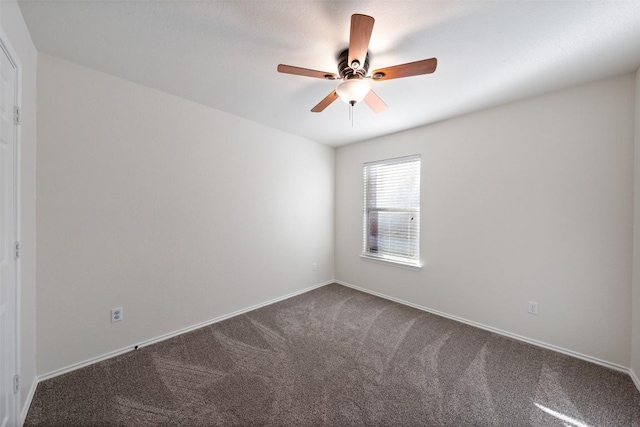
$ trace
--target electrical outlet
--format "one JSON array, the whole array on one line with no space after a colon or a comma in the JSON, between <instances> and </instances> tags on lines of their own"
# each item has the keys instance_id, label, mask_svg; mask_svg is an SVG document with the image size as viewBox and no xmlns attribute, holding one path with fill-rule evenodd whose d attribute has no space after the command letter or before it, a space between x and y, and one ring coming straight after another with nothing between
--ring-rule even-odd
<instances>
[{"instance_id":1,"label":"electrical outlet","mask_svg":"<svg viewBox=\"0 0 640 427\"><path fill-rule=\"evenodd\" d=\"M312 271L316 271L318 270L318 266L317 263L313 263L312 266Z\"/></svg>"},{"instance_id":2,"label":"electrical outlet","mask_svg":"<svg viewBox=\"0 0 640 427\"><path fill-rule=\"evenodd\" d=\"M536 315L538 314L538 304L537 302L529 301L528 304L528 313Z\"/></svg>"},{"instance_id":3,"label":"electrical outlet","mask_svg":"<svg viewBox=\"0 0 640 427\"><path fill-rule=\"evenodd\" d=\"M123 308L121 307L117 307L119 308L115 308L111 309L111 322L117 322L122 320L123 318Z\"/></svg>"}]
</instances>

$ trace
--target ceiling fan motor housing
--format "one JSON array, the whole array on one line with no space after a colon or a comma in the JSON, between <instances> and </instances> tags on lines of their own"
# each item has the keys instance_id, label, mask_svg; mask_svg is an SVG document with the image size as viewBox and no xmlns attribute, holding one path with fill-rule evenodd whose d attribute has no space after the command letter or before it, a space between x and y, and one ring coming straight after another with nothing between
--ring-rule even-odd
<instances>
[{"instance_id":1,"label":"ceiling fan motor housing","mask_svg":"<svg viewBox=\"0 0 640 427\"><path fill-rule=\"evenodd\" d=\"M364 64L360 64L360 67L356 69L352 68L348 61L348 57L349 49L343 50L338 57L338 70L339 74L342 79L358 78L362 78L366 76L368 72L369 66L369 55L368 51L365 59Z\"/></svg>"}]
</instances>

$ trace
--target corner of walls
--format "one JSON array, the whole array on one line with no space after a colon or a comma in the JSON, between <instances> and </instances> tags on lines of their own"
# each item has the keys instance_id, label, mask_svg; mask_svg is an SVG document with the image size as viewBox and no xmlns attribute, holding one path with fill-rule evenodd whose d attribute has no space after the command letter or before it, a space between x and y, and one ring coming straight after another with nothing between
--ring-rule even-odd
<instances>
[{"instance_id":1,"label":"corner of walls","mask_svg":"<svg viewBox=\"0 0 640 427\"><path fill-rule=\"evenodd\" d=\"M20 238L22 246L20 273L20 373L22 386L20 398L20 411L25 414L32 396L31 391L26 385L35 383L36 379L36 207L36 142L37 138L36 115L36 99L37 51L33 43L17 1L13 0L1 0L0 26L7 42L15 52L20 68L20 103L22 123L20 127Z\"/></svg>"},{"instance_id":2,"label":"corner of walls","mask_svg":"<svg viewBox=\"0 0 640 427\"><path fill-rule=\"evenodd\" d=\"M632 288L632 335L631 340L632 344L631 363L631 375L638 389L640 389L640 68L636 73L635 100L635 133L634 156L634 216L633 239L633 265Z\"/></svg>"}]
</instances>

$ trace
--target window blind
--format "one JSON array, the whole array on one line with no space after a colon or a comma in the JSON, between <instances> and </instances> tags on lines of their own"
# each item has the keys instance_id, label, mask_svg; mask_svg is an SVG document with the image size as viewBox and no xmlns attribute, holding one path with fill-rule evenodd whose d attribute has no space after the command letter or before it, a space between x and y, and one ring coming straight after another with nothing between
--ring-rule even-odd
<instances>
[{"instance_id":1,"label":"window blind","mask_svg":"<svg viewBox=\"0 0 640 427\"><path fill-rule=\"evenodd\" d=\"M419 265L420 209L420 154L406 157L386 160L364 164L364 223L363 256L371 257L413 265Z\"/></svg>"}]
</instances>

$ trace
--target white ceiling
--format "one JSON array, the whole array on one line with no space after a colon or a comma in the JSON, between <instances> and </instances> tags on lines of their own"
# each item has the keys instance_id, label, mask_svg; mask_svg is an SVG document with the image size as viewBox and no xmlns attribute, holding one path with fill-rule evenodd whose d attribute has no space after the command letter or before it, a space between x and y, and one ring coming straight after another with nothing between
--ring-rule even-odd
<instances>
[{"instance_id":1,"label":"white ceiling","mask_svg":"<svg viewBox=\"0 0 640 427\"><path fill-rule=\"evenodd\" d=\"M250 0L216 1L100 1L20 0L19 4L32 37L38 50L331 146L337 146L430 123L472 111L588 81L633 71L640 67L640 1L268 1ZM276 66L281 63L336 73L336 56L348 46L350 17L354 12L370 15L376 19L369 49L371 57L370 70L437 56L438 68L434 74L372 83L376 92L390 107L376 116L364 103L354 107L354 126L348 119L348 105L337 100L320 115L309 110L337 86L337 82L276 73Z\"/></svg>"}]
</instances>

